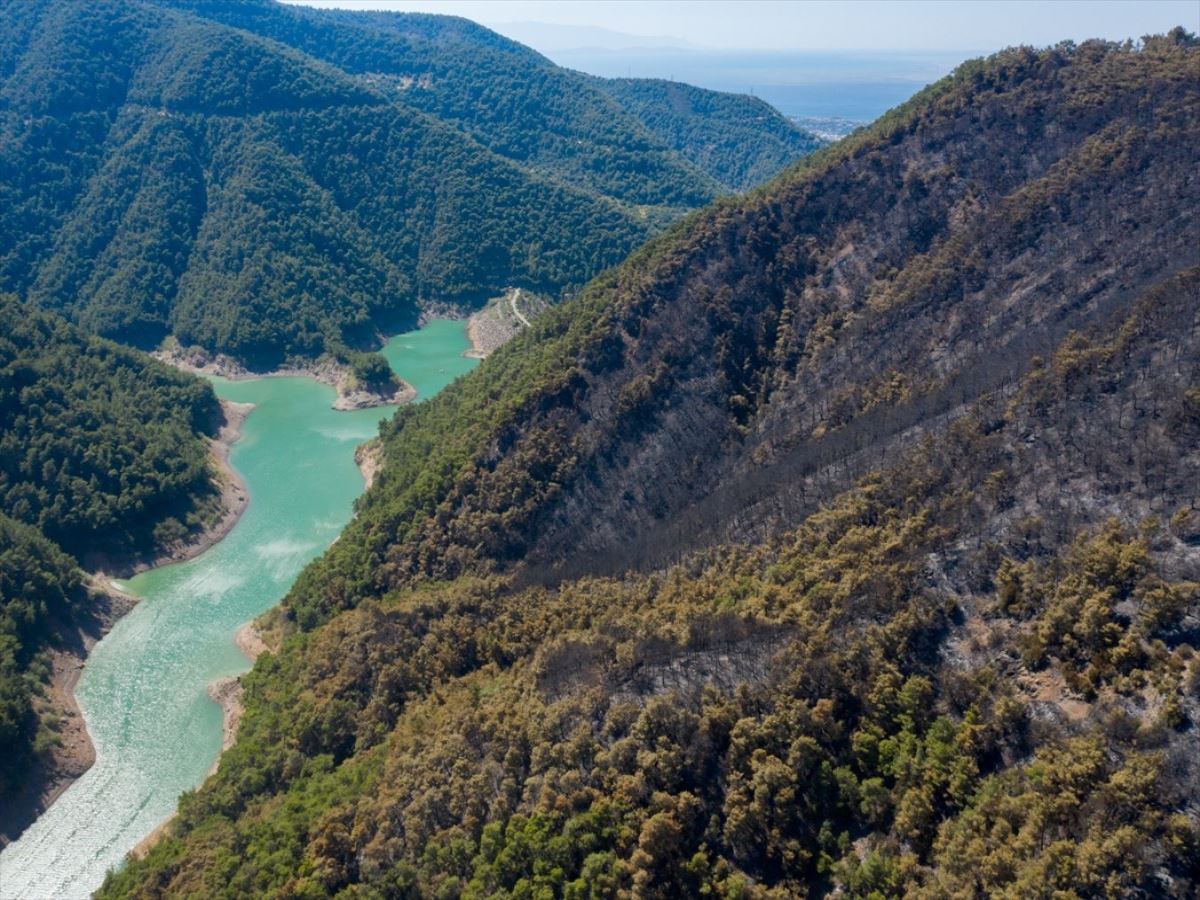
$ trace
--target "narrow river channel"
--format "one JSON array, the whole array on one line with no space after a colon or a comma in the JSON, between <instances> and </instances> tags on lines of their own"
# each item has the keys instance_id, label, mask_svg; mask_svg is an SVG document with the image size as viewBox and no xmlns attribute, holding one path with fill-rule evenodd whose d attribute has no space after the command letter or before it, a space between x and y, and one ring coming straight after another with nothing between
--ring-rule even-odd
<instances>
[{"instance_id":1,"label":"narrow river channel","mask_svg":"<svg viewBox=\"0 0 1200 900\"><path fill-rule=\"evenodd\" d=\"M364 485L353 459L355 447L376 434L378 423L392 408L347 412L330 410L333 390L307 378L267 378L248 381L213 380L221 398L256 404L231 455L231 462L246 481L251 503L227 538L193 560L146 572L120 585L141 600L92 651L76 691L97 753L96 764L15 842L0 853L0 898L86 898L143 838L173 813L180 793L198 786L212 767L221 745L221 714L205 691L213 680L245 671L249 664L232 642L237 628L279 602L303 566L323 551L343 528ZM383 351L396 372L426 399L478 363L461 355L468 346L463 323L437 320L418 331L394 337Z\"/></svg>"}]
</instances>

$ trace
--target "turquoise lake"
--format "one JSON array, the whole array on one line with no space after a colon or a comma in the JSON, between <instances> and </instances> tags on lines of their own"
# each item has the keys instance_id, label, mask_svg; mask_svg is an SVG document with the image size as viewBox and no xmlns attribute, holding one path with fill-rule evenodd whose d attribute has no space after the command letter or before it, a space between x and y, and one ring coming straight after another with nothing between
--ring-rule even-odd
<instances>
[{"instance_id":1,"label":"turquoise lake","mask_svg":"<svg viewBox=\"0 0 1200 900\"><path fill-rule=\"evenodd\" d=\"M232 642L238 628L279 602L303 566L327 548L351 517L353 502L364 486L353 459L355 447L377 434L378 424L394 407L341 413L331 409L334 390L307 378L267 378L239 381L212 379L217 393L225 399L256 404L231 452L231 463L247 483L251 503L228 537L195 559L146 572L119 585L142 601L94 648L75 691L96 748L96 764L74 784L19 839L0 853L0 898L72 898L88 896L133 847L173 813L179 794L200 785L219 756L222 715L206 693L211 681L248 670L249 663ZM394 337L383 351L395 371L427 399L478 363L461 355L468 346L463 322L435 320L420 330Z\"/></svg>"}]
</instances>

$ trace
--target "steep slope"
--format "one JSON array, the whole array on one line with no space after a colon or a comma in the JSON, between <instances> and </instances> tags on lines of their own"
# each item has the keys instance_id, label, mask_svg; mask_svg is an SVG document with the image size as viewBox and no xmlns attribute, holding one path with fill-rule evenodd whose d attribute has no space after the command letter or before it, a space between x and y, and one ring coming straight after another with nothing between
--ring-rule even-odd
<instances>
[{"instance_id":1,"label":"steep slope","mask_svg":"<svg viewBox=\"0 0 1200 900\"><path fill-rule=\"evenodd\" d=\"M550 177L630 205L679 210L701 205L720 193L718 186L640 127L638 122L588 84L587 78L560 68L529 49L465 20L433 15L368 13L345 10L317 10L287 6L270 0L230 3L223 0L165 0L167 4L284 44L360 78L389 95L455 126L498 155Z\"/></svg>"},{"instance_id":2,"label":"steep slope","mask_svg":"<svg viewBox=\"0 0 1200 900\"><path fill-rule=\"evenodd\" d=\"M797 126L764 101L752 97L703 89L678 82L654 79L595 79L594 84L636 117L646 129L718 182L728 191L744 191L764 183L798 159L814 152L829 143Z\"/></svg>"},{"instance_id":3,"label":"steep slope","mask_svg":"<svg viewBox=\"0 0 1200 900\"><path fill-rule=\"evenodd\" d=\"M307 355L377 342L376 328L410 325L424 300L468 300L511 283L554 292L617 262L644 237L648 225L604 198L542 180L365 83L284 47L211 22L130 2L54 3L6 4L0 188L0 287L27 295L105 335L148 346L167 334L268 367L290 354Z\"/></svg>"},{"instance_id":4,"label":"steep slope","mask_svg":"<svg viewBox=\"0 0 1200 900\"><path fill-rule=\"evenodd\" d=\"M100 895L791 896L839 891L850 896L1193 895L1200 858L1196 624L1200 619L1200 272L1195 161L1198 42L1180 30L1135 47L1096 43L1007 52L960 70L869 130L745 200L721 204L682 224L500 351L434 401L399 415L385 436L386 465L346 533L297 585L284 614L302 629L247 677L244 729L213 779L182 802L179 822L146 859L111 877Z\"/></svg>"},{"instance_id":5,"label":"steep slope","mask_svg":"<svg viewBox=\"0 0 1200 900\"><path fill-rule=\"evenodd\" d=\"M533 51L472 22L445 16L293 8L272 2L228 3L217 0L189 0L183 5L198 14L277 40L397 93L405 102L457 125L490 150L523 166L626 204L679 210L700 205L720 193L760 184L821 144L766 105L751 98L650 81L605 81L560 68Z\"/></svg>"},{"instance_id":6,"label":"steep slope","mask_svg":"<svg viewBox=\"0 0 1200 900\"><path fill-rule=\"evenodd\" d=\"M518 563L535 576L620 570L631 565L662 563L710 542L757 537L802 516L964 405L1009 384L1073 330L1106 320L1170 274L1196 263L1195 95L1188 52L1169 46L1131 54L1091 44L1074 51L1011 52L982 65L972 63L850 144L840 145L746 202L722 204L655 243L489 364L479 376L432 405L397 417L382 478L310 590L302 579L297 607L386 589L418 576L443 577Z\"/></svg>"},{"instance_id":7,"label":"steep slope","mask_svg":"<svg viewBox=\"0 0 1200 900\"><path fill-rule=\"evenodd\" d=\"M210 385L137 353L86 335L55 316L38 312L0 294L0 505L9 516L34 526L77 558L91 552L130 554L165 544L203 526L203 520L216 512L217 501L204 437L214 435L223 415Z\"/></svg>"},{"instance_id":8,"label":"steep slope","mask_svg":"<svg viewBox=\"0 0 1200 900\"><path fill-rule=\"evenodd\" d=\"M0 294L0 744L5 748L0 766L0 841L12 836L45 779L30 777L34 766L48 761L56 745L55 711L43 696L48 667L42 651L61 644L70 631L89 622L97 604L84 588L79 561L101 557L118 560L149 556L172 547L218 518L222 510L205 440L220 423L221 411L209 385L134 352L84 334L57 317L36 311Z\"/></svg>"},{"instance_id":9,"label":"steep slope","mask_svg":"<svg viewBox=\"0 0 1200 900\"><path fill-rule=\"evenodd\" d=\"M7 806L25 785L36 758L48 756L55 734L34 711L34 698L46 673L44 663L39 671L31 671L57 624L68 620L86 606L87 598L76 562L34 528L0 513L0 745L6 749L0 762L0 796ZM8 840L8 811L0 828L0 839Z\"/></svg>"}]
</instances>

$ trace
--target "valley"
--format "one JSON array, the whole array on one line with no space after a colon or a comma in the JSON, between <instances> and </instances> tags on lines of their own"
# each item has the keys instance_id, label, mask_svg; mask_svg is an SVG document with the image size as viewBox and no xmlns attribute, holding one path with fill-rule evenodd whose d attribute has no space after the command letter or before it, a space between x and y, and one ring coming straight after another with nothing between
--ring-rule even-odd
<instances>
[{"instance_id":1,"label":"valley","mask_svg":"<svg viewBox=\"0 0 1200 900\"><path fill-rule=\"evenodd\" d=\"M149 855L108 878L100 897L169 896L176 893L405 896L859 896L1190 895L1197 861L1196 703L1198 360L1196 38L1180 30L1134 45L1103 43L1011 50L966 65L886 116L746 197L723 201L658 237L519 334L431 402L403 409L381 432L383 467L339 540L299 575L280 613L298 632L248 676L240 739Z\"/></svg>"},{"instance_id":2,"label":"valley","mask_svg":"<svg viewBox=\"0 0 1200 900\"><path fill-rule=\"evenodd\" d=\"M561 69L529 49L462 20L433 16L403 18L315 10L263 0L131 0L96 3L31 0L3 8L0 170L14 175L0 180L0 290L18 293L102 335L150 350L171 339L185 355L222 356L259 373L330 357L342 366L381 346L385 335L413 328L430 302L471 307L511 284L558 298L616 263L651 234L723 193L756 185L825 143L752 98L695 89L684 111L651 84L635 98L609 94L607 83Z\"/></svg>"},{"instance_id":3,"label":"valley","mask_svg":"<svg viewBox=\"0 0 1200 900\"><path fill-rule=\"evenodd\" d=\"M572 69L466 17L269 0L30 0L0 5L0 900L323 898L725 900L1196 897L1200 879L1200 39L1157 4L1080 1L1094 17L1014 15L1002 4L879 5L870 16L802 3L673 5L609 4L603 15L668 37L557 23L511 23L541 40L634 41L650 65L676 60L764 79L763 93L728 94L665 78ZM886 49L799 51L803 42L862 40ZM761 98L792 96L801 125ZM993 50L968 59L956 39Z\"/></svg>"},{"instance_id":4,"label":"valley","mask_svg":"<svg viewBox=\"0 0 1200 900\"><path fill-rule=\"evenodd\" d=\"M145 571L114 586L138 601L91 651L75 692L95 750L95 761L19 839L0 854L4 897L85 896L98 886L106 872L174 811L180 793L196 788L214 764L222 744L221 711L208 694L209 685L244 671L248 663L233 639L239 627L277 603L301 567L336 538L364 484L354 462L354 447L375 435L380 418L393 410L333 411L330 388L305 377L278 377L234 381L213 377L216 392L225 402L253 407L232 450L231 464L244 480L252 501L230 535L194 559ZM396 336L383 349L396 371L426 399L476 363L461 356L467 345L462 322L434 321L420 331Z\"/></svg>"}]
</instances>

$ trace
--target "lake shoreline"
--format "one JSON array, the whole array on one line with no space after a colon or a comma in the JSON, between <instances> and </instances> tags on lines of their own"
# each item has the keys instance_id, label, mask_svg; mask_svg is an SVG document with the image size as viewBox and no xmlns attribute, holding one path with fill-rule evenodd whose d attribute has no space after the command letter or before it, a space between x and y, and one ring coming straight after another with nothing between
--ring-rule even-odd
<instances>
[{"instance_id":1,"label":"lake shoreline","mask_svg":"<svg viewBox=\"0 0 1200 900\"><path fill-rule=\"evenodd\" d=\"M208 776L216 773L223 755L234 744L244 711L243 699L244 691L240 676L226 676L209 684L207 690L208 697L220 707L222 719L222 742L220 750L209 771ZM251 620L235 632L234 643L252 665L262 653L273 651L264 639L255 622ZM171 824L177 819L177 811L158 825L127 854L134 859L142 859L166 835Z\"/></svg>"},{"instance_id":2,"label":"lake shoreline","mask_svg":"<svg viewBox=\"0 0 1200 900\"><path fill-rule=\"evenodd\" d=\"M116 578L125 579L149 570L195 558L222 540L236 525L249 503L249 493L244 479L228 462L232 446L240 439L245 419L254 408L253 404L221 400L223 420L216 436L208 440L210 457L219 491L221 514L217 520L174 545L156 552L152 555L118 556L101 553L85 554L80 566L95 577L105 580Z\"/></svg>"},{"instance_id":3,"label":"lake shoreline","mask_svg":"<svg viewBox=\"0 0 1200 900\"><path fill-rule=\"evenodd\" d=\"M94 628L97 639L125 612L136 612L137 628L116 628L102 654L76 654L57 679L64 692L72 693L77 679L87 716L72 717L81 739L70 738L81 779L68 791L66 778L39 816L21 826L26 835L5 851L6 886L29 885L24 895L53 895L52 883L84 892L98 886L106 869L120 864L134 847L141 853L179 826L173 817L179 792L199 786L235 735L244 699L240 687L253 679L225 680L218 676L241 669L227 659L206 678L192 680L181 662L198 653L227 652L230 637L248 659L277 648L291 631L278 605L304 558L335 540L344 522L333 531L332 519L351 516L350 506L371 476L371 465L345 467L354 446L378 441L378 420L388 411L334 412L328 394L308 377L266 379L252 374L243 382L221 380L215 386L220 397L254 401L260 407L248 435L254 439L240 448L237 462L258 507L231 534L230 548L185 567L161 566L138 591L153 608L141 609L114 588L110 620ZM466 346L464 316L454 323L430 321L427 334L396 342L387 357L396 371L425 396L432 396L476 363L461 356ZM218 703L221 725L208 744L210 720L205 716L203 754L196 742L178 740L191 718L151 743L141 737L196 704ZM194 782L154 770L164 753L179 756L180 764L194 769ZM154 815L143 813L147 803L136 804L130 785L151 790ZM99 840L96 852L59 845L69 833L73 840ZM187 704L167 697L178 693L171 678L187 679ZM90 734L106 749L89 770ZM115 817L93 818L90 809L111 809ZM118 561L106 560L98 575L112 574ZM93 681L104 692L101 706L93 702ZM159 785L170 782L169 806ZM227 615L233 606L245 611L237 619ZM222 623L219 635L211 625L215 618ZM147 669L149 659L167 664ZM288 465L270 467L277 458ZM196 634L187 632L195 618Z\"/></svg>"},{"instance_id":4,"label":"lake shoreline","mask_svg":"<svg viewBox=\"0 0 1200 900\"><path fill-rule=\"evenodd\" d=\"M74 691L92 649L122 617L136 606L139 599L113 585L112 579L192 559L215 545L231 531L249 504L249 494L244 481L228 461L232 446L241 436L242 426L253 405L221 400L223 422L216 437L209 440L209 453L220 489L222 514L216 522L178 545L153 556L121 559L97 555L85 561L86 582L92 601L76 622L63 623L64 643L49 650L51 673L47 684L48 714L59 719L59 741L46 762L34 765L26 788L0 816L0 847L15 839L94 764L97 755Z\"/></svg>"},{"instance_id":5,"label":"lake shoreline","mask_svg":"<svg viewBox=\"0 0 1200 900\"><path fill-rule=\"evenodd\" d=\"M241 680L242 675L220 678L208 685L207 692L210 699L220 707L222 715L222 742L220 751L208 775L216 773L222 755L233 746L244 710L242 701L244 690ZM259 656L272 650L257 626L256 622L252 620L239 628L234 636L234 644L253 666Z\"/></svg>"},{"instance_id":6,"label":"lake shoreline","mask_svg":"<svg viewBox=\"0 0 1200 900\"><path fill-rule=\"evenodd\" d=\"M75 689L90 651L111 629L118 620L136 606L137 598L118 590L105 579L92 576L86 581L93 601L77 621L62 624L63 643L48 650L51 674L46 685L47 714L58 717L59 746L54 748L48 760L36 762L30 769L28 780L20 793L0 811L0 848L14 841L95 763L95 752L86 723L75 697Z\"/></svg>"},{"instance_id":7,"label":"lake shoreline","mask_svg":"<svg viewBox=\"0 0 1200 900\"><path fill-rule=\"evenodd\" d=\"M354 458L365 484L364 491L371 488L379 471L383 467L384 457L383 445L379 438L374 438L356 448Z\"/></svg>"},{"instance_id":8,"label":"lake shoreline","mask_svg":"<svg viewBox=\"0 0 1200 900\"><path fill-rule=\"evenodd\" d=\"M156 350L150 354L159 361L185 372L200 376L215 376L234 381L279 377L307 377L333 388L336 395L331 408L342 412L405 404L413 401L417 395L415 388L397 376L395 389L386 394L370 391L355 385L349 367L327 357L300 365L285 366L264 372L254 372L225 354L212 355L201 351L188 351L179 348L171 350Z\"/></svg>"},{"instance_id":9,"label":"lake shoreline","mask_svg":"<svg viewBox=\"0 0 1200 900\"><path fill-rule=\"evenodd\" d=\"M241 701L244 691L240 681L240 676L229 676L218 679L207 686L207 696L220 707L222 718L222 741L220 750L209 771L206 778L216 773L222 756L234 743L244 709ZM131 859L142 859L167 834L170 827L178 818L178 809L165 820L160 823L127 853Z\"/></svg>"}]
</instances>

